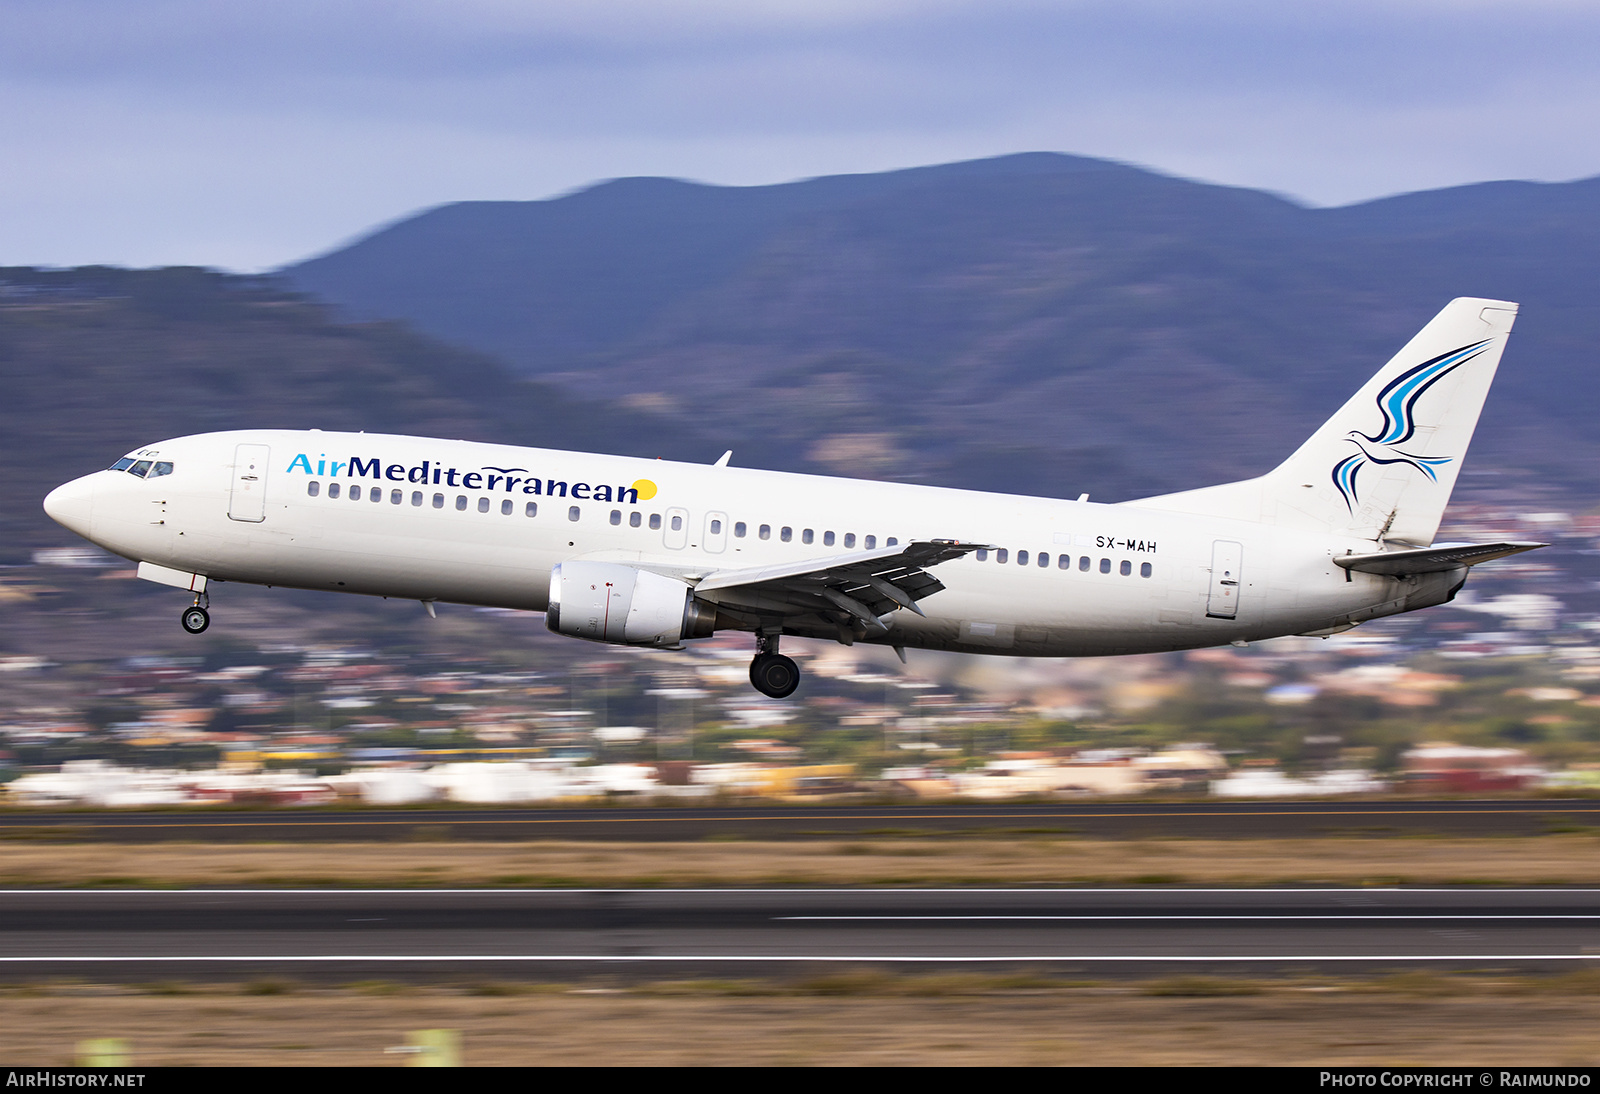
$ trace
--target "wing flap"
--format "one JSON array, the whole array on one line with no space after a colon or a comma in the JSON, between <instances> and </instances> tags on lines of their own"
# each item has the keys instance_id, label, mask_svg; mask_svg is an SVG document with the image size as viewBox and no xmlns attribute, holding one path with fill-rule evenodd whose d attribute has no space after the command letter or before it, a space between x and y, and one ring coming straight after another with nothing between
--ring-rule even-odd
<instances>
[{"instance_id":1,"label":"wing flap","mask_svg":"<svg viewBox=\"0 0 1600 1094\"><path fill-rule=\"evenodd\" d=\"M730 608L742 608L765 615L825 614L834 619L844 617L872 628L883 628L879 618L903 607L922 615L916 602L946 587L927 569L983 548L985 544L966 544L948 540L927 540L906 545L812 559L784 565L720 571L703 579L695 587L696 595Z\"/></svg>"}]
</instances>

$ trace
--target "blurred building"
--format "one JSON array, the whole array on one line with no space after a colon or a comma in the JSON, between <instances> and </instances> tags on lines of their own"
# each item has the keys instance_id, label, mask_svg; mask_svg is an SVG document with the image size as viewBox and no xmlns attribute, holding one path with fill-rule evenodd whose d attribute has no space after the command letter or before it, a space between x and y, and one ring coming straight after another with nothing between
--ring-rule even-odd
<instances>
[{"instance_id":1,"label":"blurred building","mask_svg":"<svg viewBox=\"0 0 1600 1094\"><path fill-rule=\"evenodd\" d=\"M1405 752L1402 758L1404 783L1408 790L1424 793L1432 792L1473 793L1491 791L1528 789L1539 785L1547 775L1546 769L1533 763L1528 755L1519 749L1470 747L1447 743L1431 743Z\"/></svg>"}]
</instances>

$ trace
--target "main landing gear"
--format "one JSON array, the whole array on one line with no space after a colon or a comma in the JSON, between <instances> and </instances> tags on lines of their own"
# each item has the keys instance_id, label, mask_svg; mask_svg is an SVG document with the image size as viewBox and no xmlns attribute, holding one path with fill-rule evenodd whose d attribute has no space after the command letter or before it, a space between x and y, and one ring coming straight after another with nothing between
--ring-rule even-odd
<instances>
[{"instance_id":1,"label":"main landing gear","mask_svg":"<svg viewBox=\"0 0 1600 1094\"><path fill-rule=\"evenodd\" d=\"M777 652L779 636L762 634L757 639L758 651L750 666L750 677L752 685L763 694L773 698L786 698L797 689L800 679L799 667L792 659Z\"/></svg>"},{"instance_id":2,"label":"main landing gear","mask_svg":"<svg viewBox=\"0 0 1600 1094\"><path fill-rule=\"evenodd\" d=\"M199 634L203 632L209 627L210 619L208 610L209 602L208 595L202 593L196 597L195 603L183 611L181 618L181 625L186 632L193 634Z\"/></svg>"},{"instance_id":3,"label":"main landing gear","mask_svg":"<svg viewBox=\"0 0 1600 1094\"><path fill-rule=\"evenodd\" d=\"M786 698L797 689L800 677L798 666L791 658L776 653L763 653L756 656L752 662L750 670L750 680L757 690L772 698Z\"/></svg>"}]
</instances>

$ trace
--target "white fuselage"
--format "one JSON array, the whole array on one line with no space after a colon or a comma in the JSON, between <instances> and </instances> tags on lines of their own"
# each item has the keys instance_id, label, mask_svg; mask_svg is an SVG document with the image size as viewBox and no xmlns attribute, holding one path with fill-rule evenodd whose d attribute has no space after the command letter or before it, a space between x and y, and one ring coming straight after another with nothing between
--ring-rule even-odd
<instances>
[{"instance_id":1,"label":"white fuselage","mask_svg":"<svg viewBox=\"0 0 1600 1094\"><path fill-rule=\"evenodd\" d=\"M543 611L553 566L569 560L618 561L695 582L718 570L819 560L871 547L939 538L996 547L933 567L946 588L921 602L925 618L901 609L884 620L889 630L856 636L861 641L981 653L1063 657L1172 650L1330 629L1447 600L1461 574L1398 579L1345 571L1332 557L1377 550L1377 543L1247 522L1132 507L478 443L371 434L254 430L190 436L161 442L135 455L171 464L171 473L147 479L111 469L83 477L53 493L47 507L60 522L119 555L209 579Z\"/></svg>"}]
</instances>

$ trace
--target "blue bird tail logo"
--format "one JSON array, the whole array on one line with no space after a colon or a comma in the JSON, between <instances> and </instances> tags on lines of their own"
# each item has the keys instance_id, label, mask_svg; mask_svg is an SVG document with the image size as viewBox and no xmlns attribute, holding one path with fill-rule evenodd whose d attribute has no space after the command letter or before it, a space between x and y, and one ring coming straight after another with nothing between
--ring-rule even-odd
<instances>
[{"instance_id":1,"label":"blue bird tail logo","mask_svg":"<svg viewBox=\"0 0 1600 1094\"><path fill-rule=\"evenodd\" d=\"M1383 427L1373 436L1353 429L1347 438L1358 450L1336 463L1332 470L1332 480L1353 514L1359 503L1358 478L1361 469L1370 463L1380 465L1407 464L1422 472L1432 481L1438 481L1437 468L1453 461L1454 457L1429 457L1406 452L1397 447L1411 441L1417 430L1414 414L1417 400L1437 382L1487 349L1493 339L1485 339L1443 354L1408 370L1384 387L1377 397L1376 404L1383 417Z\"/></svg>"}]
</instances>

